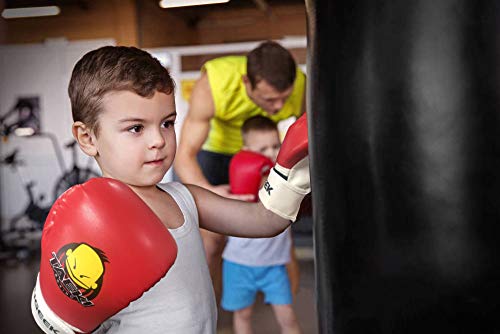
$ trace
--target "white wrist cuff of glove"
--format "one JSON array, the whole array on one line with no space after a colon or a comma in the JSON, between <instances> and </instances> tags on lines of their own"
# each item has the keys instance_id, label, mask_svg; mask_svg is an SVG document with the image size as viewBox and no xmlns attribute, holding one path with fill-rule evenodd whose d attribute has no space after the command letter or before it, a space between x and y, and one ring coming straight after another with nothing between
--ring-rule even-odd
<instances>
[{"instance_id":1,"label":"white wrist cuff of glove","mask_svg":"<svg viewBox=\"0 0 500 334\"><path fill-rule=\"evenodd\" d=\"M32 295L31 306L32 314L35 320L35 321L42 331L48 334L59 333L68 334L83 333L83 332L72 326L68 324L57 316L50 308L45 301L41 292L39 280L39 275Z\"/></svg>"},{"instance_id":2,"label":"white wrist cuff of glove","mask_svg":"<svg viewBox=\"0 0 500 334\"><path fill-rule=\"evenodd\" d=\"M265 208L271 211L285 219L295 221L300 208L300 205L303 199L310 191L310 189L302 189L294 186L277 173L275 166L271 171L265 184L259 191L259 198Z\"/></svg>"}]
</instances>

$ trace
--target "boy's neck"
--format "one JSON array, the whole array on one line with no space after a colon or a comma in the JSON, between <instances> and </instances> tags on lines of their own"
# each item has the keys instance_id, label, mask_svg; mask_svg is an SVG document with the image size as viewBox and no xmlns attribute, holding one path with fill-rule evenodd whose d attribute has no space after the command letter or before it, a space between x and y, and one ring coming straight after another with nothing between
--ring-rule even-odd
<instances>
[{"instance_id":1,"label":"boy's neck","mask_svg":"<svg viewBox=\"0 0 500 334\"><path fill-rule=\"evenodd\" d=\"M158 189L156 185L146 186L138 186L128 185L137 195L143 199L150 198L157 195L161 190Z\"/></svg>"}]
</instances>

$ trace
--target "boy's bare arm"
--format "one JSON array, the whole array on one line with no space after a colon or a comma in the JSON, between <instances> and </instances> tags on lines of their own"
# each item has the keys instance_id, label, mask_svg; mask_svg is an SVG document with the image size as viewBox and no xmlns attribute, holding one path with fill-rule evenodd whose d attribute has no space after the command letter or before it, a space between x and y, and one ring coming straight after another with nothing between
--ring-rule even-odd
<instances>
[{"instance_id":1,"label":"boy's bare arm","mask_svg":"<svg viewBox=\"0 0 500 334\"><path fill-rule=\"evenodd\" d=\"M232 236L253 238L254 237L270 237L275 236L283 231L290 225L291 221L283 218L266 209L260 202L253 203L225 198L203 188L193 185L187 185L194 198L197 205L200 223L200 227L218 233Z\"/></svg>"}]
</instances>

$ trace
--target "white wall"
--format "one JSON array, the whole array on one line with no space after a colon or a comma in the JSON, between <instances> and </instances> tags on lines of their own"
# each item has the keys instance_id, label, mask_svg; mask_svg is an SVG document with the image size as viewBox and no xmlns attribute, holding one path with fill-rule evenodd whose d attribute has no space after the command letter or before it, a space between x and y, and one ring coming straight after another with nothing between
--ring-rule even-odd
<instances>
[{"instance_id":1,"label":"white wall","mask_svg":"<svg viewBox=\"0 0 500 334\"><path fill-rule=\"evenodd\" d=\"M74 42L69 42L63 39L49 40L42 44L18 45L6 45L0 46L0 115L4 114L13 107L19 97L26 96L40 96L40 112L42 132L49 132L55 135L63 152L66 168L70 167L71 160L70 151L62 147L72 139L71 130L72 119L67 89L72 69L77 60L85 53L100 46L116 44L113 40L98 40ZM52 201L52 192L57 178L61 176L62 172L57 161L53 146L48 138L34 136L30 137L16 137L12 135L2 141L0 148L0 157L4 157L15 148L20 148L20 157L27 164L19 169L26 178L36 181L34 189L36 195L45 194L44 205L50 205ZM0 216L3 223L9 218L23 210L28 200L18 174L5 166L0 166ZM80 152L79 161L86 165L88 159ZM93 161L91 167L98 171L97 167Z\"/></svg>"}]
</instances>

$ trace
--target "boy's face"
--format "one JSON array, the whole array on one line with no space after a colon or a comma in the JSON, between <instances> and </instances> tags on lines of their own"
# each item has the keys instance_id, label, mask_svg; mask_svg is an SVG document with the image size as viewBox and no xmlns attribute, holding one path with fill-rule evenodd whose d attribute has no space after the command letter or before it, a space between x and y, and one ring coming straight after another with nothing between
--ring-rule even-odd
<instances>
[{"instance_id":1,"label":"boy's face","mask_svg":"<svg viewBox=\"0 0 500 334\"><path fill-rule=\"evenodd\" d=\"M244 148L247 150L259 153L267 157L273 161L276 161L277 155L279 151L280 147L280 141L279 134L277 130L250 130L245 134L244 139Z\"/></svg>"},{"instance_id":2,"label":"boy's face","mask_svg":"<svg viewBox=\"0 0 500 334\"><path fill-rule=\"evenodd\" d=\"M134 186L150 186L160 182L173 162L176 150L176 138L174 124L176 117L175 102L172 94L168 95L157 91L152 98L145 98L128 91L112 92L103 98L103 111L99 116L98 121L100 130L97 137L93 136L94 145L97 151L96 159L105 177L110 177Z\"/></svg>"}]
</instances>

